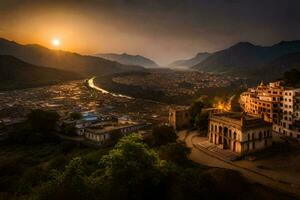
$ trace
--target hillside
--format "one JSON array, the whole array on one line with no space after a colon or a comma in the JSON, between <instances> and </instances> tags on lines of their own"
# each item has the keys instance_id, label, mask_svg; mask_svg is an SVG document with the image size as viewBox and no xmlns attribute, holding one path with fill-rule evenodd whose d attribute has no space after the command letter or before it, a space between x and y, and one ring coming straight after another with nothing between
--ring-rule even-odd
<instances>
[{"instance_id":1,"label":"hillside","mask_svg":"<svg viewBox=\"0 0 300 200\"><path fill-rule=\"evenodd\" d=\"M36 66L25 62L12 56L4 55L0 55L0 90L14 89L31 87L40 86L57 83L64 81L72 80L81 78L80 76L74 73L56 69Z\"/></svg>"},{"instance_id":2,"label":"hillside","mask_svg":"<svg viewBox=\"0 0 300 200\"><path fill-rule=\"evenodd\" d=\"M300 52L300 41L292 41L288 42L281 42L272 46L267 47L254 45L250 43L246 42L242 42L235 45L227 49L220 51L216 52L200 63L192 67L195 69L211 72L226 73L237 75L243 75L247 76L249 73L253 73L258 70L267 66L272 66L272 62L280 57L291 53Z\"/></svg>"},{"instance_id":3,"label":"hillside","mask_svg":"<svg viewBox=\"0 0 300 200\"><path fill-rule=\"evenodd\" d=\"M80 55L80 54L65 51L57 50L52 50L39 45L22 45L15 42L0 38L0 55L11 55L18 58L23 60L26 62L31 63L38 66L43 66L53 68L61 69L78 73L89 76L94 75L99 75L117 73L122 72L139 70L143 70L143 68L138 66L134 66L124 65L97 57Z\"/></svg>"},{"instance_id":4,"label":"hillside","mask_svg":"<svg viewBox=\"0 0 300 200\"><path fill-rule=\"evenodd\" d=\"M300 70L300 52L296 52L298 53L293 53L287 54L273 60L269 63L265 65L260 67L261 68L256 71L263 76L265 80L270 80L280 78L282 78L283 74L289 71L296 69L296 70Z\"/></svg>"},{"instance_id":5,"label":"hillside","mask_svg":"<svg viewBox=\"0 0 300 200\"><path fill-rule=\"evenodd\" d=\"M122 64L129 65L135 65L142 66L148 68L154 68L159 67L157 63L150 59L139 55L130 55L125 53L123 54L98 54L94 55L108 60L109 60L118 62Z\"/></svg>"},{"instance_id":6,"label":"hillside","mask_svg":"<svg viewBox=\"0 0 300 200\"><path fill-rule=\"evenodd\" d=\"M167 66L172 67L191 67L201 62L207 58L212 54L205 52L203 53L199 53L195 56L193 58L180 60L175 61Z\"/></svg>"}]
</instances>

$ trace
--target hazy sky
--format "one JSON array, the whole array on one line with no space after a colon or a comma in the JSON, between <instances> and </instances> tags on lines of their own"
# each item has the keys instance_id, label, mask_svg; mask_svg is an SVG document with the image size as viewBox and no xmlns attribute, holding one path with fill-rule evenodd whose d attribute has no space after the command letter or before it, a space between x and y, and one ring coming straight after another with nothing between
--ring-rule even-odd
<instances>
[{"instance_id":1,"label":"hazy sky","mask_svg":"<svg viewBox=\"0 0 300 200\"><path fill-rule=\"evenodd\" d=\"M284 40L300 39L300 0L294 0L82 0L78 1L72 0L0 0L0 36L23 43L38 43L51 48L51 38L58 37L62 42L61 49L65 50L76 51L83 54L106 53L119 53L142 54L155 60L159 63L165 64L178 58L190 57L198 52L219 50L240 41L249 41L256 44L267 45Z\"/></svg>"}]
</instances>

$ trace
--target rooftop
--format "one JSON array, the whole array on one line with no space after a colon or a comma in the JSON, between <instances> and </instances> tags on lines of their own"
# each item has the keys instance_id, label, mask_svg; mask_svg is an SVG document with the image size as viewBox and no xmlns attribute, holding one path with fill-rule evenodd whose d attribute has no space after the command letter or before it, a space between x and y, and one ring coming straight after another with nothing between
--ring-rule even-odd
<instances>
[{"instance_id":1,"label":"rooftop","mask_svg":"<svg viewBox=\"0 0 300 200\"><path fill-rule=\"evenodd\" d=\"M232 125L237 127L241 129L251 129L263 126L267 126L271 125L263 120L263 119L243 113L237 112L222 112L224 113L219 113L213 114L210 116L210 120L213 120L218 121L223 123Z\"/></svg>"}]
</instances>

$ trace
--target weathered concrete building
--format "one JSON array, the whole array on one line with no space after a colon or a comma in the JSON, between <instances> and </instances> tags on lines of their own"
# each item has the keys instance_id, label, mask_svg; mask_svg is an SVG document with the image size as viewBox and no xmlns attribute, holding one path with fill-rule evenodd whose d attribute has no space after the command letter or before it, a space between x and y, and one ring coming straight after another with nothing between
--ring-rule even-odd
<instances>
[{"instance_id":1,"label":"weathered concrete building","mask_svg":"<svg viewBox=\"0 0 300 200\"><path fill-rule=\"evenodd\" d=\"M261 150L272 145L272 128L271 123L266 122L260 118L258 118L241 113L225 112L226 113L211 114L209 118L209 132L208 134L209 138L209 142L219 145L224 149L228 149L238 154L244 155L250 153Z\"/></svg>"},{"instance_id":2,"label":"weathered concrete building","mask_svg":"<svg viewBox=\"0 0 300 200\"><path fill-rule=\"evenodd\" d=\"M178 130L189 127L191 123L191 112L189 107L182 107L180 108L174 109L170 109L169 112L169 125L175 129L176 130Z\"/></svg>"},{"instance_id":3,"label":"weathered concrete building","mask_svg":"<svg viewBox=\"0 0 300 200\"><path fill-rule=\"evenodd\" d=\"M135 124L119 125L111 125L96 127L91 127L86 129L84 133L84 137L92 141L96 142L100 144L103 144L111 141L112 138L115 137L126 135L132 133L141 131L151 127L151 124L147 123L133 123Z\"/></svg>"}]
</instances>

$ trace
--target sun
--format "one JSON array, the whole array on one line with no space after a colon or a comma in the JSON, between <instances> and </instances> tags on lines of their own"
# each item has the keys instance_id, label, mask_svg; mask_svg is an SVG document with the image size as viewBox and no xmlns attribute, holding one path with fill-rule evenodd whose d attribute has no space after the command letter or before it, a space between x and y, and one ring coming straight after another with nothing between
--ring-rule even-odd
<instances>
[{"instance_id":1,"label":"sun","mask_svg":"<svg viewBox=\"0 0 300 200\"><path fill-rule=\"evenodd\" d=\"M61 42L59 38L53 38L51 42L53 46L57 47L61 45Z\"/></svg>"}]
</instances>

